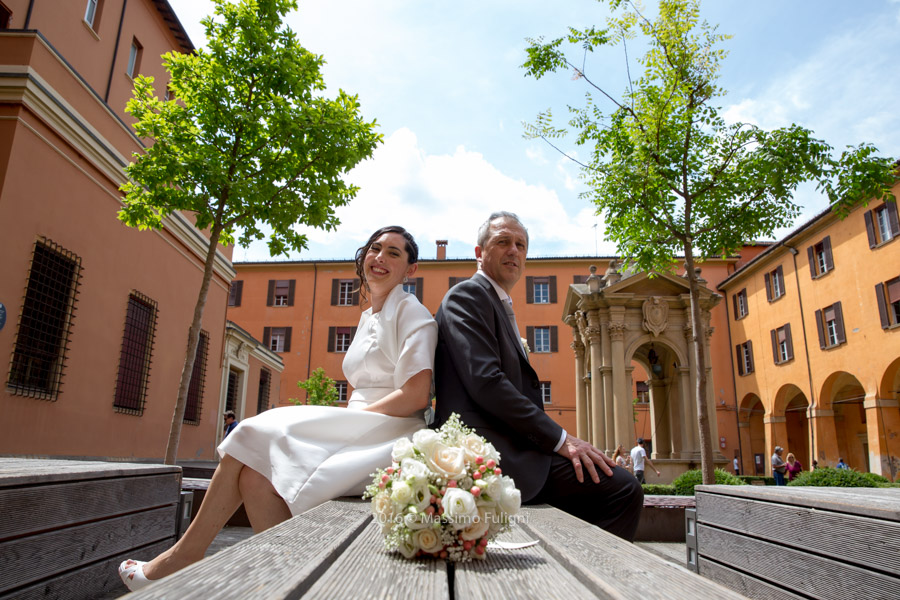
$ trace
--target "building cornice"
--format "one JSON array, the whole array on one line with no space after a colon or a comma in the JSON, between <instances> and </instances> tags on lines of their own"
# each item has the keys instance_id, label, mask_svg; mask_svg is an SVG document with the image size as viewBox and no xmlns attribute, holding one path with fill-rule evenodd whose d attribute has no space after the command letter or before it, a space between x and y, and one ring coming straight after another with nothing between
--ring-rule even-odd
<instances>
[{"instance_id":1,"label":"building cornice","mask_svg":"<svg viewBox=\"0 0 900 600\"><path fill-rule=\"evenodd\" d=\"M226 321L226 337L231 337L240 342L250 347L250 354L275 372L280 373L284 371L284 363L281 357L264 346L260 341L256 339L245 330L232 321Z\"/></svg>"}]
</instances>

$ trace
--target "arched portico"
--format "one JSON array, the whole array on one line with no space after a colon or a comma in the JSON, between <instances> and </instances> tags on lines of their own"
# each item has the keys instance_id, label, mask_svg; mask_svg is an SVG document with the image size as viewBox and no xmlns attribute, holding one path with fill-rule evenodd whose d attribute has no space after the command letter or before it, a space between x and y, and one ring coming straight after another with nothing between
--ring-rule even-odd
<instances>
[{"instance_id":1,"label":"arched portico","mask_svg":"<svg viewBox=\"0 0 900 600\"><path fill-rule=\"evenodd\" d=\"M820 396L820 404L825 411L830 410L833 416L833 431L827 431L828 437L820 440L819 449L820 455L824 453L826 465L834 466L840 457L853 468L862 471L870 471L868 428L867 424L868 418L865 408L867 393L861 382L852 374L841 371L830 374L824 382Z\"/></svg>"},{"instance_id":2,"label":"arched portico","mask_svg":"<svg viewBox=\"0 0 900 600\"><path fill-rule=\"evenodd\" d=\"M741 445L744 449L743 462L741 466L741 473L748 475L765 475L767 462L766 458L768 454L767 450L766 435L764 420L765 411L764 406L759 396L751 393L744 397L740 403L738 422Z\"/></svg>"}]
</instances>

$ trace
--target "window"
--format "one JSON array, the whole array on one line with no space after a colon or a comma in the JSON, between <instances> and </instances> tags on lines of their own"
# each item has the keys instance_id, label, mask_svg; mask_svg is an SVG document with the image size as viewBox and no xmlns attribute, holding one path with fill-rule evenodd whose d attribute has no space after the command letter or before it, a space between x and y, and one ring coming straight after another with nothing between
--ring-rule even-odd
<instances>
[{"instance_id":1,"label":"window","mask_svg":"<svg viewBox=\"0 0 900 600\"><path fill-rule=\"evenodd\" d=\"M748 308L746 288L744 288L732 296L733 302L733 311L735 320L741 319L749 313Z\"/></svg>"},{"instance_id":2,"label":"window","mask_svg":"<svg viewBox=\"0 0 900 600\"><path fill-rule=\"evenodd\" d=\"M263 344L270 350L277 353L290 352L291 336L291 327L264 327Z\"/></svg>"},{"instance_id":3,"label":"window","mask_svg":"<svg viewBox=\"0 0 900 600\"><path fill-rule=\"evenodd\" d=\"M196 351L183 421L188 424L199 425L201 414L202 399L204 388L207 363L209 336L207 332L201 331L198 344Z\"/></svg>"},{"instance_id":4,"label":"window","mask_svg":"<svg viewBox=\"0 0 900 600\"><path fill-rule=\"evenodd\" d=\"M449 288L453 287L457 284L470 278L466 277L449 277Z\"/></svg>"},{"instance_id":5,"label":"window","mask_svg":"<svg viewBox=\"0 0 900 600\"><path fill-rule=\"evenodd\" d=\"M846 341L842 313L841 303L838 302L820 310L817 310L815 314L820 345L820 348L827 349L841 344Z\"/></svg>"},{"instance_id":6,"label":"window","mask_svg":"<svg viewBox=\"0 0 900 600\"><path fill-rule=\"evenodd\" d=\"M558 351L558 330L557 326L550 326L536 327L528 326L526 329L526 335L528 346L535 353L546 353Z\"/></svg>"},{"instance_id":7,"label":"window","mask_svg":"<svg viewBox=\"0 0 900 600\"><path fill-rule=\"evenodd\" d=\"M830 271L834 268L830 238L830 236L826 236L823 240L818 243L808 247L808 256L810 268L810 274L813 279L820 277Z\"/></svg>"},{"instance_id":8,"label":"window","mask_svg":"<svg viewBox=\"0 0 900 600\"><path fill-rule=\"evenodd\" d=\"M118 412L140 415L143 411L147 391L157 317L157 302L137 292L132 292L129 296L115 392L114 407Z\"/></svg>"},{"instance_id":9,"label":"window","mask_svg":"<svg viewBox=\"0 0 900 600\"><path fill-rule=\"evenodd\" d=\"M332 279L331 306L358 306L360 301L359 292L361 284L359 279Z\"/></svg>"},{"instance_id":10,"label":"window","mask_svg":"<svg viewBox=\"0 0 900 600\"><path fill-rule=\"evenodd\" d=\"M413 278L402 284L403 286L403 291L415 295L420 302L422 301L423 288L424 282L423 278Z\"/></svg>"},{"instance_id":11,"label":"window","mask_svg":"<svg viewBox=\"0 0 900 600\"><path fill-rule=\"evenodd\" d=\"M57 399L64 369L69 336L73 320L82 259L47 240L35 242L24 299L20 315L7 385L13 394L53 400Z\"/></svg>"},{"instance_id":12,"label":"window","mask_svg":"<svg viewBox=\"0 0 900 600\"><path fill-rule=\"evenodd\" d=\"M128 76L133 79L140 71L142 52L142 46L135 37L134 37L130 50L127 69Z\"/></svg>"},{"instance_id":13,"label":"window","mask_svg":"<svg viewBox=\"0 0 900 600\"><path fill-rule=\"evenodd\" d=\"M552 404L551 382L547 381L541 381L540 384L541 395L543 404Z\"/></svg>"},{"instance_id":14,"label":"window","mask_svg":"<svg viewBox=\"0 0 900 600\"><path fill-rule=\"evenodd\" d=\"M898 277L875 286L877 301L882 328L887 329L900 325L900 277Z\"/></svg>"},{"instance_id":15,"label":"window","mask_svg":"<svg viewBox=\"0 0 900 600\"><path fill-rule=\"evenodd\" d=\"M526 303L533 304L548 304L557 302L556 280L556 276L540 277L536 277L526 276Z\"/></svg>"},{"instance_id":16,"label":"window","mask_svg":"<svg viewBox=\"0 0 900 600\"><path fill-rule=\"evenodd\" d=\"M636 396L638 403L649 403L649 387L647 381L637 381L635 384L635 388Z\"/></svg>"},{"instance_id":17,"label":"window","mask_svg":"<svg viewBox=\"0 0 900 600\"><path fill-rule=\"evenodd\" d=\"M236 409L241 392L241 372L235 369L229 369L226 396L225 411L233 411L237 412Z\"/></svg>"},{"instance_id":18,"label":"window","mask_svg":"<svg viewBox=\"0 0 900 600\"><path fill-rule=\"evenodd\" d=\"M338 393L338 397L337 402L342 404L346 404L348 400L348 382L343 380L335 381L335 388Z\"/></svg>"},{"instance_id":19,"label":"window","mask_svg":"<svg viewBox=\"0 0 900 600\"><path fill-rule=\"evenodd\" d=\"M99 28L100 20L103 4L103 0L88 0L87 3L84 17L84 21L96 32Z\"/></svg>"},{"instance_id":20,"label":"window","mask_svg":"<svg viewBox=\"0 0 900 600\"><path fill-rule=\"evenodd\" d=\"M257 408L257 415L268 409L271 386L271 371L263 366L260 371L260 375L258 391Z\"/></svg>"},{"instance_id":21,"label":"window","mask_svg":"<svg viewBox=\"0 0 900 600\"><path fill-rule=\"evenodd\" d=\"M898 211L896 202L887 202L882 205L864 213L866 229L870 248L874 248L900 236L900 220L898 220Z\"/></svg>"},{"instance_id":22,"label":"window","mask_svg":"<svg viewBox=\"0 0 900 600\"><path fill-rule=\"evenodd\" d=\"M775 364L781 364L794 359L790 324L788 323L781 327L770 331L773 349L773 355Z\"/></svg>"},{"instance_id":23,"label":"window","mask_svg":"<svg viewBox=\"0 0 900 600\"><path fill-rule=\"evenodd\" d=\"M736 346L736 357L739 375L748 375L754 371L754 367L752 347L752 341L749 340Z\"/></svg>"},{"instance_id":24,"label":"window","mask_svg":"<svg viewBox=\"0 0 900 600\"><path fill-rule=\"evenodd\" d=\"M267 306L294 306L295 284L295 280L269 280L268 285L267 302Z\"/></svg>"},{"instance_id":25,"label":"window","mask_svg":"<svg viewBox=\"0 0 900 600\"><path fill-rule=\"evenodd\" d=\"M764 276L767 298L769 302L775 301L783 296L785 292L783 271L782 266L778 266L775 270L768 272Z\"/></svg>"},{"instance_id":26,"label":"window","mask_svg":"<svg viewBox=\"0 0 900 600\"><path fill-rule=\"evenodd\" d=\"M357 327L329 327L328 348L328 352L336 352L340 353L347 352L355 335Z\"/></svg>"},{"instance_id":27,"label":"window","mask_svg":"<svg viewBox=\"0 0 900 600\"><path fill-rule=\"evenodd\" d=\"M242 280L236 280L231 283L229 291L228 306L238 307L241 306L243 282Z\"/></svg>"}]
</instances>

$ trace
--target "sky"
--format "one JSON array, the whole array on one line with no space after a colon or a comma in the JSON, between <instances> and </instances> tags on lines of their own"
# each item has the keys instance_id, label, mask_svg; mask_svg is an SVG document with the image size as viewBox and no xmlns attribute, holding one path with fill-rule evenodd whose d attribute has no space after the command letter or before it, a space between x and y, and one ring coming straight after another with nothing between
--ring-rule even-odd
<instances>
[{"instance_id":1,"label":"sky","mask_svg":"<svg viewBox=\"0 0 900 600\"><path fill-rule=\"evenodd\" d=\"M615 245L604 240L604 224L588 200L578 197L585 189L576 163L542 141L523 138L523 125L548 108L565 118L567 105L581 106L587 87L564 72L536 80L524 74L526 38L563 36L569 27L603 26L608 15L607 4L591 0L459 0L453 3L421 0L300 0L298 9L285 19L304 47L324 57L325 96L334 97L338 88L358 95L364 117L377 120L384 141L371 158L355 168L347 178L361 188L356 198L336 211L341 223L334 233L302 228L309 238L308 250L271 258L263 241L234 251L233 261L348 259L378 226L396 224L406 227L418 241L421 259L435 258L435 240L448 240L448 258L473 258L477 228L493 210L516 211L530 232L529 256L614 256ZM719 102L727 121L751 123L767 129L799 123L838 150L863 142L873 143L884 156L900 157L900 80L896 76L896 60L900 53L900 0L707 0L701 6L701 17L733 37L723 45L730 53L722 64L720 84L729 93ZM585 73L608 90L621 93L627 84L626 58L620 46L593 53L586 63ZM206 44L201 18L213 12L212 0L169 0L196 47ZM828 201L809 184L795 194L803 212L792 226L775 232L779 237L826 208ZM570 139L557 142L561 149L577 159L588 153ZM638 42L628 47L630 68L637 73ZM646 2L645 14L655 14L652 2Z\"/></svg>"}]
</instances>

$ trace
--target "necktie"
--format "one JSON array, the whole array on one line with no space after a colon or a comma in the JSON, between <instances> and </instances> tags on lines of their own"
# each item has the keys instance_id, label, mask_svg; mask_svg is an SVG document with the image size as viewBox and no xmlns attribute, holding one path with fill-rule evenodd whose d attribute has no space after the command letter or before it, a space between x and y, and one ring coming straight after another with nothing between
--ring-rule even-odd
<instances>
[{"instance_id":1,"label":"necktie","mask_svg":"<svg viewBox=\"0 0 900 600\"><path fill-rule=\"evenodd\" d=\"M503 303L506 313L513 327L515 333L517 337L520 335L512 305L511 299L505 299Z\"/></svg>"}]
</instances>

